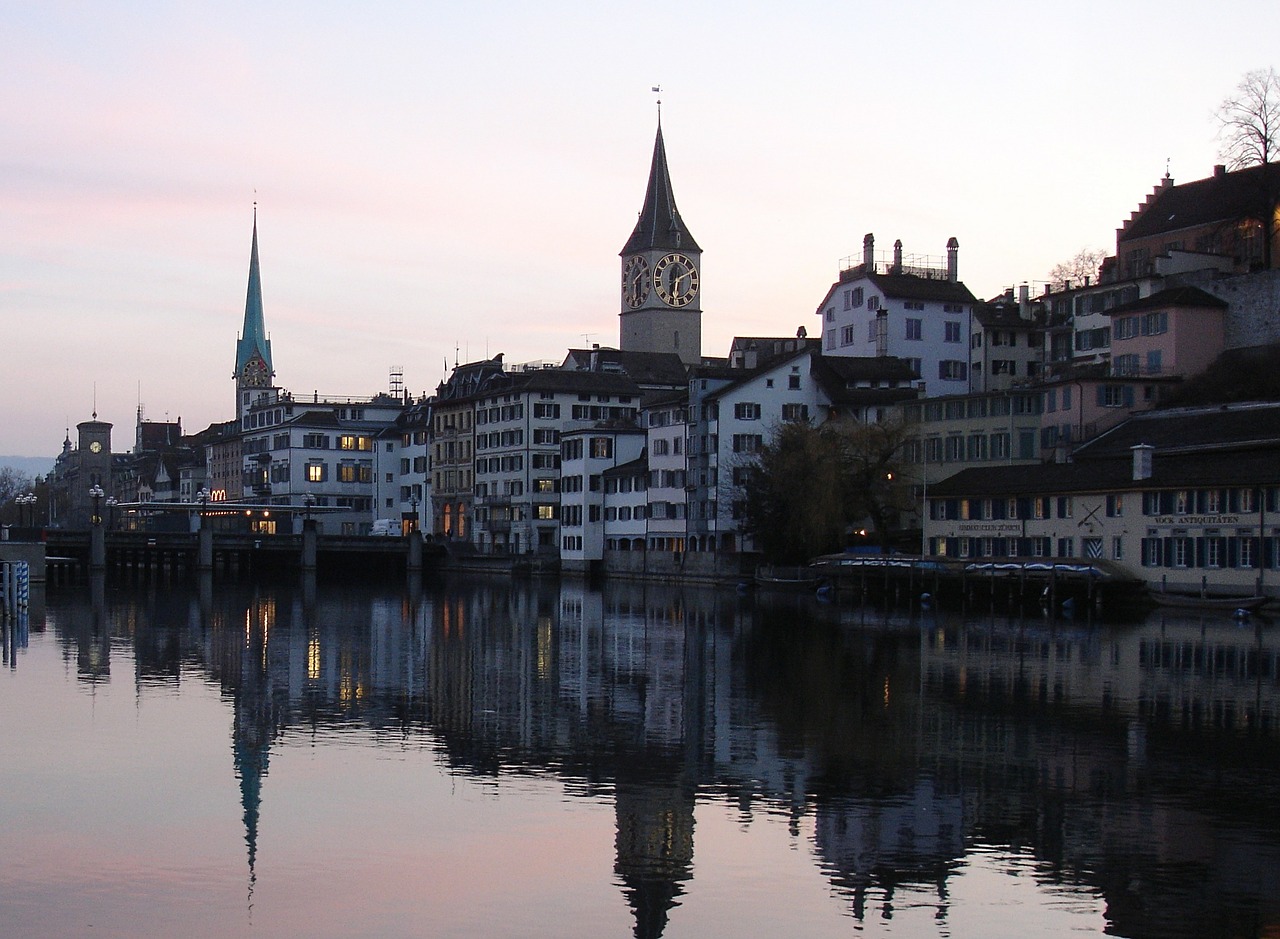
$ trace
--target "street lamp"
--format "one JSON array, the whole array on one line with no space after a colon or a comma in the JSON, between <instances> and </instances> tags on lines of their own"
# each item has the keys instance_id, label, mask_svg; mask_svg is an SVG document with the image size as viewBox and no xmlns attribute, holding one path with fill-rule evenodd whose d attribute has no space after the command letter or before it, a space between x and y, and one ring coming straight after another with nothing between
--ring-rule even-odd
<instances>
[{"instance_id":1,"label":"street lamp","mask_svg":"<svg viewBox=\"0 0 1280 939\"><path fill-rule=\"evenodd\" d=\"M35 505L37 498L33 492L29 492L24 495L17 496L14 501L19 507L19 520L20 526L28 527L34 527L35 519ZM30 506L29 510L25 507Z\"/></svg>"},{"instance_id":2,"label":"street lamp","mask_svg":"<svg viewBox=\"0 0 1280 939\"><path fill-rule=\"evenodd\" d=\"M404 534L408 534L418 529L418 518L417 513L418 499L415 493L410 499L411 507L411 513L409 531Z\"/></svg>"},{"instance_id":3,"label":"street lamp","mask_svg":"<svg viewBox=\"0 0 1280 939\"><path fill-rule=\"evenodd\" d=\"M91 525L100 525L102 520L100 514L100 502L105 497L105 492L100 485L95 483L90 489L88 494L93 501L93 506L91 520Z\"/></svg>"},{"instance_id":4,"label":"street lamp","mask_svg":"<svg viewBox=\"0 0 1280 939\"><path fill-rule=\"evenodd\" d=\"M317 500L316 496L310 491L307 491L302 494L301 500L304 507L304 528L309 527L311 519L311 510Z\"/></svg>"},{"instance_id":5,"label":"street lamp","mask_svg":"<svg viewBox=\"0 0 1280 939\"><path fill-rule=\"evenodd\" d=\"M197 499L199 503L199 516L201 529L204 529L205 515L207 503L210 497L210 492L206 487L202 487L197 493Z\"/></svg>"},{"instance_id":6,"label":"street lamp","mask_svg":"<svg viewBox=\"0 0 1280 939\"><path fill-rule=\"evenodd\" d=\"M108 530L114 530L114 509L120 502L113 496L108 496L105 505L108 507Z\"/></svg>"}]
</instances>

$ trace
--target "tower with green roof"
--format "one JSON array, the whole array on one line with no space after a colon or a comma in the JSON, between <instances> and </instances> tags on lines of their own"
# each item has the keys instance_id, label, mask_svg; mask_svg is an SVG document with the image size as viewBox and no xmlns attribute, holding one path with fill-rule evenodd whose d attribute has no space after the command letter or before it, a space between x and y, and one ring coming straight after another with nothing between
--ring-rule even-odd
<instances>
[{"instance_id":1,"label":"tower with green roof","mask_svg":"<svg viewBox=\"0 0 1280 939\"><path fill-rule=\"evenodd\" d=\"M255 205L250 264L243 327L237 341L235 370L232 376L237 386L237 416L242 415L251 401L255 392L272 387L275 374L272 362L271 343L266 333L264 321Z\"/></svg>"}]
</instances>

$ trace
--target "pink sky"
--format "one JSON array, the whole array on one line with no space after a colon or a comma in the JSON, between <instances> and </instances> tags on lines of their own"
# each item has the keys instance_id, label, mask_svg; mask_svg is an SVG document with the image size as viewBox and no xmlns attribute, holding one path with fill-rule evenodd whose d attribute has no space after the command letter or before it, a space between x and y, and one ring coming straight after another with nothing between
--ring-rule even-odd
<instances>
[{"instance_id":1,"label":"pink sky","mask_svg":"<svg viewBox=\"0 0 1280 939\"><path fill-rule=\"evenodd\" d=\"M7 85L0 102L0 304L2 314L0 454L54 455L67 428L97 412L116 425L115 448L128 448L138 401L151 419L181 418L189 431L230 416L233 350L243 311L252 207L258 200L265 309L280 384L293 390L366 395L386 388L390 366L401 366L412 392L433 389L446 361L504 352L509 362L561 358L569 345L617 343L619 253L641 204L656 118L651 85L663 85L663 121L677 201L703 251L704 352L723 355L733 335L792 334L812 318L843 257L857 253L867 231L886 249L901 237L908 253L941 256L950 235L960 239L960 276L979 297L1043 278L1049 267L1086 246L1108 247L1118 226L1170 166L1178 181L1208 176L1217 154L1212 110L1245 70L1274 64L1280 5L1253 5L1247 19L1203 16L1203 8L1144 2L1040 10L1021 4L863 8L843 3L587 6L565 3L442 7L145 3L112 8L53 2L7 6L0 40Z\"/></svg>"}]
</instances>

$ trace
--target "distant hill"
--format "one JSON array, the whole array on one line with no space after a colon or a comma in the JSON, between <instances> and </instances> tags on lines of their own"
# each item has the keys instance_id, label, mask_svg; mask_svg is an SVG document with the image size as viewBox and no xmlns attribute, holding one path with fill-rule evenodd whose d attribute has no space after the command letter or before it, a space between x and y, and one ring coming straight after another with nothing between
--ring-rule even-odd
<instances>
[{"instance_id":1,"label":"distant hill","mask_svg":"<svg viewBox=\"0 0 1280 939\"><path fill-rule=\"evenodd\" d=\"M0 456L0 467L7 466L28 477L44 476L53 470L55 459L50 457Z\"/></svg>"},{"instance_id":2,"label":"distant hill","mask_svg":"<svg viewBox=\"0 0 1280 939\"><path fill-rule=\"evenodd\" d=\"M1182 383L1162 400L1159 407L1164 408L1234 403L1250 401L1280 401L1280 344L1267 345L1228 350L1219 356L1204 372Z\"/></svg>"}]
</instances>

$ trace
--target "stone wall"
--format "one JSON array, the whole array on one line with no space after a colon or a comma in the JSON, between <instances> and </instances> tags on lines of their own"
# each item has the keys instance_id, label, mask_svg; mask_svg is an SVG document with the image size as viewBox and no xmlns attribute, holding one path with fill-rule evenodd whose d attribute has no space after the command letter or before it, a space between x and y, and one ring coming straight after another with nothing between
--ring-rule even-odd
<instances>
[{"instance_id":1,"label":"stone wall","mask_svg":"<svg viewBox=\"0 0 1280 939\"><path fill-rule=\"evenodd\" d=\"M1230 305L1226 319L1225 349L1231 349L1263 345L1280 341L1280 271L1272 270L1205 281L1195 284L1207 292L1225 301Z\"/></svg>"}]
</instances>

